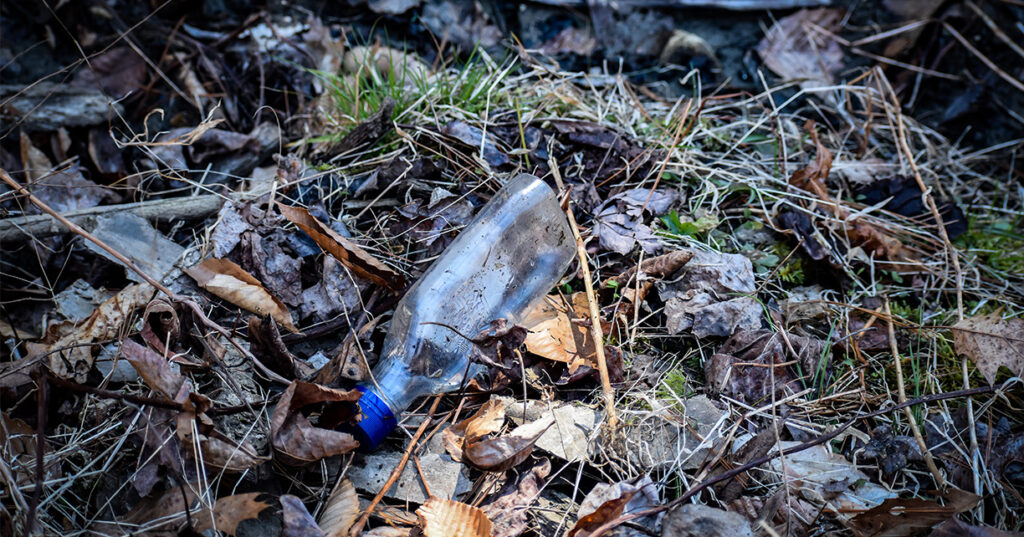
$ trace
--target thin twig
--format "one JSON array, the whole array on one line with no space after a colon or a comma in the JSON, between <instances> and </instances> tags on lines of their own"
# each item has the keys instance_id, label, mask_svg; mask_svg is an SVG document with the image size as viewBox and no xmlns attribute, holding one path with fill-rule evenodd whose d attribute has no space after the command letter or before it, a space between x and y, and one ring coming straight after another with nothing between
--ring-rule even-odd
<instances>
[{"instance_id":1,"label":"thin twig","mask_svg":"<svg viewBox=\"0 0 1024 537\"><path fill-rule=\"evenodd\" d=\"M915 439L922 453L928 468L940 488L945 489L947 485L946 481L938 468L917 424L909 405L903 409ZM890 348L894 359L897 376L898 396L899 404L907 401L902 367L902 359L898 350L894 325L889 321L888 329ZM888 299L884 304L886 314L891 318L891 312Z\"/></svg>"},{"instance_id":2,"label":"thin twig","mask_svg":"<svg viewBox=\"0 0 1024 537\"><path fill-rule=\"evenodd\" d=\"M578 256L584 279L584 284L591 320L591 334L595 344L595 351L602 388L602 392L606 409L608 431L617 431L618 422L615 406L614 391L611 385L604 348L604 342L599 309L593 286L586 249L577 224L570 204L565 211L569 221L571 230L576 242ZM564 185L556 163L552 157L549 164L560 191L564 191Z\"/></svg>"},{"instance_id":3,"label":"thin twig","mask_svg":"<svg viewBox=\"0 0 1024 537\"><path fill-rule=\"evenodd\" d=\"M362 532L362 530L369 518L386 493L400 477L420 438L432 421L432 417L441 399L441 395L437 395L434 401L428 412L428 416L422 422L410 442L402 458L392 472L387 480L358 520L350 529L349 534L352 537L358 537Z\"/></svg>"}]
</instances>

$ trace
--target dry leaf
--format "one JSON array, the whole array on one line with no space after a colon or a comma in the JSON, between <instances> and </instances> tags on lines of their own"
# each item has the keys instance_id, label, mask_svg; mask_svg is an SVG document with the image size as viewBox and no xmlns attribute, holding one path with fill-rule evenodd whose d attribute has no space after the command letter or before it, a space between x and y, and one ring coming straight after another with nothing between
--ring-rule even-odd
<instances>
[{"instance_id":1,"label":"dry leaf","mask_svg":"<svg viewBox=\"0 0 1024 537\"><path fill-rule=\"evenodd\" d=\"M287 378L305 378L313 374L313 367L304 361L298 359L288 350L283 341L275 323L266 321L256 316L250 316L248 334L252 352L258 358L271 370Z\"/></svg>"},{"instance_id":2,"label":"dry leaf","mask_svg":"<svg viewBox=\"0 0 1024 537\"><path fill-rule=\"evenodd\" d=\"M478 438L500 430L504 424L505 416L505 408L503 403L497 399L491 399L486 402L471 416L444 430L442 434L442 439L446 449L453 459L461 462L463 457L463 448L467 438L472 439Z\"/></svg>"},{"instance_id":3,"label":"dry leaf","mask_svg":"<svg viewBox=\"0 0 1024 537\"><path fill-rule=\"evenodd\" d=\"M620 496L609 500L601 504L595 511L580 518L568 534L568 537L586 537L594 530L606 523L620 516L632 497L638 492L638 490L626 491Z\"/></svg>"},{"instance_id":4,"label":"dry leaf","mask_svg":"<svg viewBox=\"0 0 1024 537\"><path fill-rule=\"evenodd\" d=\"M482 510L457 501L435 498L429 498L416 512L424 537L490 537L492 524Z\"/></svg>"},{"instance_id":5,"label":"dry leaf","mask_svg":"<svg viewBox=\"0 0 1024 537\"><path fill-rule=\"evenodd\" d=\"M1002 319L999 312L962 319L952 327L955 347L958 353L968 356L989 383L994 384L999 367L1004 366L1015 375L1024 374L1024 319Z\"/></svg>"},{"instance_id":6,"label":"dry leaf","mask_svg":"<svg viewBox=\"0 0 1024 537\"><path fill-rule=\"evenodd\" d=\"M176 530L186 519L185 508L194 504L197 496L192 486L187 484L180 487L174 487L166 490L156 497L142 499L119 521L98 523L90 528L92 534L105 535L121 535L128 534L140 537L172 536L177 534ZM142 525L146 526L146 531L141 531L137 528ZM193 521L197 516L193 515Z\"/></svg>"},{"instance_id":7,"label":"dry leaf","mask_svg":"<svg viewBox=\"0 0 1024 537\"><path fill-rule=\"evenodd\" d=\"M948 501L945 506L933 501L916 498L889 498L881 504L854 517L848 523L849 528L859 537L908 537L917 534L977 505L982 498L971 493L956 489L950 489L946 496Z\"/></svg>"},{"instance_id":8,"label":"dry leaf","mask_svg":"<svg viewBox=\"0 0 1024 537\"><path fill-rule=\"evenodd\" d=\"M120 333L131 312L149 302L155 291L149 284L130 285L98 306L90 317L76 327L67 322L51 326L46 340L41 344L33 344L31 355L49 353L50 370L57 376L64 379L73 379L79 383L84 383L93 364L92 343L116 338Z\"/></svg>"},{"instance_id":9,"label":"dry leaf","mask_svg":"<svg viewBox=\"0 0 1024 537\"><path fill-rule=\"evenodd\" d=\"M357 276L374 282L396 292L402 289L404 285L404 277L391 269L366 252L362 247L339 234L310 215L306 209L285 205L278 203L278 208L283 215L308 235L325 251L329 253L348 268Z\"/></svg>"},{"instance_id":10,"label":"dry leaf","mask_svg":"<svg viewBox=\"0 0 1024 537\"><path fill-rule=\"evenodd\" d=\"M0 414L0 460L7 461L15 476L18 485L29 485L33 483L35 478L35 460L37 448L37 438L35 429L22 420L10 417L5 414ZM48 479L60 477L60 460L53 459L43 465ZM51 449L48 445L45 450L48 454Z\"/></svg>"},{"instance_id":11,"label":"dry leaf","mask_svg":"<svg viewBox=\"0 0 1024 537\"><path fill-rule=\"evenodd\" d=\"M200 414L197 419L195 412L182 412L177 417L177 435L183 447L195 459L199 459L195 453L197 445L202 456L202 460L205 466L215 471L223 471L229 473L239 473L255 467L270 459L260 456L252 446L246 442L239 443L214 429L212 421L204 415ZM198 431L198 441L194 436Z\"/></svg>"},{"instance_id":12,"label":"dry leaf","mask_svg":"<svg viewBox=\"0 0 1024 537\"><path fill-rule=\"evenodd\" d=\"M543 433L554 424L555 420L553 416L549 416L518 427L505 436L493 438L470 438L464 445L463 454L466 462L484 471L502 472L521 463L532 453L534 445Z\"/></svg>"},{"instance_id":13,"label":"dry leaf","mask_svg":"<svg viewBox=\"0 0 1024 537\"><path fill-rule=\"evenodd\" d=\"M282 395L271 417L271 441L277 455L289 464L300 465L317 461L323 458L348 452L356 448L359 444L352 435L344 432L316 427L300 412L302 408L313 404L333 402L356 402L362 394L357 390L337 390L302 381L293 381Z\"/></svg>"},{"instance_id":14,"label":"dry leaf","mask_svg":"<svg viewBox=\"0 0 1024 537\"><path fill-rule=\"evenodd\" d=\"M171 368L169 362L162 356L150 349L131 340L125 340L121 350L124 356L140 375L145 383L155 392L167 398L180 403L184 401L192 391L191 383L179 373Z\"/></svg>"},{"instance_id":15,"label":"dry leaf","mask_svg":"<svg viewBox=\"0 0 1024 537\"><path fill-rule=\"evenodd\" d=\"M200 286L215 295L237 306L260 315L269 315L280 324L293 333L298 332L290 313L282 302L270 294L257 279L233 262L226 259L208 258L202 262L185 270Z\"/></svg>"},{"instance_id":16,"label":"dry leaf","mask_svg":"<svg viewBox=\"0 0 1024 537\"><path fill-rule=\"evenodd\" d=\"M779 20L769 29L756 49L767 67L786 80L800 80L803 88L810 89L834 83L834 73L842 68L844 55L838 42L819 28L832 32L838 31L844 12L837 8L823 8L819 9L803 9Z\"/></svg>"},{"instance_id":17,"label":"dry leaf","mask_svg":"<svg viewBox=\"0 0 1024 537\"><path fill-rule=\"evenodd\" d=\"M550 474L551 468L550 460L542 459L520 475L518 481L509 480L495 498L481 508L493 522L492 537L516 537L523 534L529 526L529 520L527 508L539 497L541 488L546 477Z\"/></svg>"},{"instance_id":18,"label":"dry leaf","mask_svg":"<svg viewBox=\"0 0 1024 537\"><path fill-rule=\"evenodd\" d=\"M570 304L562 296L547 296L532 310L525 316L520 324L529 331L525 341L526 348L530 353L552 360L568 364L570 374L583 365L596 365L596 349L590 328L574 321L580 319L589 319L589 307L585 293L580 292L572 295Z\"/></svg>"},{"instance_id":19,"label":"dry leaf","mask_svg":"<svg viewBox=\"0 0 1024 537\"><path fill-rule=\"evenodd\" d=\"M935 528L929 535L929 537L1020 537L1024 536L1023 532L1008 532L985 526L976 526L967 524L955 518L951 518Z\"/></svg>"},{"instance_id":20,"label":"dry leaf","mask_svg":"<svg viewBox=\"0 0 1024 537\"><path fill-rule=\"evenodd\" d=\"M355 489L350 480L346 478L341 481L327 500L319 518L319 524L327 537L348 537L348 532L360 513L359 499Z\"/></svg>"},{"instance_id":21,"label":"dry leaf","mask_svg":"<svg viewBox=\"0 0 1024 537\"><path fill-rule=\"evenodd\" d=\"M250 519L258 519L261 512L271 506L267 502L256 499L264 493L254 492L224 497L217 499L212 509L212 514L210 509L201 511L198 515L193 517L196 521L194 529L197 533L201 533L208 529L216 528L217 531L231 535L236 535L238 526L242 521Z\"/></svg>"},{"instance_id":22,"label":"dry leaf","mask_svg":"<svg viewBox=\"0 0 1024 537\"><path fill-rule=\"evenodd\" d=\"M282 534L283 537L324 537L324 533L319 527L300 499L292 495L284 495L279 498L282 506L283 529Z\"/></svg>"}]
</instances>

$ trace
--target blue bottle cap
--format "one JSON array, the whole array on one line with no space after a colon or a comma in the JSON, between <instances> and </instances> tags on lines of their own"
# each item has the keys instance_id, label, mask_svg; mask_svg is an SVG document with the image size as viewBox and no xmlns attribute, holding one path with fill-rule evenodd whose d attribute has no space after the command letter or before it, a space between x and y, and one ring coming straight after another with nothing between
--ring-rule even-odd
<instances>
[{"instance_id":1,"label":"blue bottle cap","mask_svg":"<svg viewBox=\"0 0 1024 537\"><path fill-rule=\"evenodd\" d=\"M397 421L389 406L372 388L360 384L355 387L363 394L358 402L363 418L358 422L354 432L360 444L360 450L367 451L375 449L397 425Z\"/></svg>"}]
</instances>

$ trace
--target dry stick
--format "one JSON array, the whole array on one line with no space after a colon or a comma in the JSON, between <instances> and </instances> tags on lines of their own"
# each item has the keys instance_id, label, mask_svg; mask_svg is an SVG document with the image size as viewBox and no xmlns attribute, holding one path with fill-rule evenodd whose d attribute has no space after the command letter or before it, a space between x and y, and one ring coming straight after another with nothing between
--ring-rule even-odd
<instances>
[{"instance_id":1,"label":"dry stick","mask_svg":"<svg viewBox=\"0 0 1024 537\"><path fill-rule=\"evenodd\" d=\"M879 80L883 83L892 101L897 123L896 136L902 151L907 159L917 183L923 195L938 229L939 234L946 248L947 255L950 259L954 270L958 321L963 320L964 316L963 297L963 275L959 262L959 256L948 235L944 221L936 206L934 199L925 185L906 138L900 103L892 87L884 76L880 69L876 68ZM976 431L972 399L968 396L967 401L969 433L972 464L980 455ZM963 385L965 389L969 389L970 385L967 358L963 357L962 362ZM978 471L974 471L974 492L981 495L981 484ZM949 29L955 33L953 29L946 24Z\"/></svg>"},{"instance_id":2,"label":"dry stick","mask_svg":"<svg viewBox=\"0 0 1024 537\"><path fill-rule=\"evenodd\" d=\"M1000 391L1004 385L999 386L984 386L971 389L928 395L886 408L877 410L856 416L830 432L807 442L763 456L718 475L704 480L678 497L663 505L620 516L595 529L588 537L601 537L614 528L626 522L668 510L688 500L710 486L737 476L781 456L787 456L830 441L860 421L915 405Z\"/></svg>"},{"instance_id":3,"label":"dry stick","mask_svg":"<svg viewBox=\"0 0 1024 537\"><path fill-rule=\"evenodd\" d=\"M26 518L26 535L34 534L38 507L42 497L42 491L44 484L44 459L46 442L45 431L47 421L48 393L48 377L46 368L39 368L37 379L38 388L37 401L37 419L35 465L35 486Z\"/></svg>"},{"instance_id":4,"label":"dry stick","mask_svg":"<svg viewBox=\"0 0 1024 537\"><path fill-rule=\"evenodd\" d=\"M905 407L903 410L911 429L925 460L926 465L933 476L939 488L945 489L947 484L942 474L936 465L934 460L917 424L910 407ZM894 359L897 376L898 396L899 403L907 402L902 367L902 360L897 347L895 329L893 323L889 321L888 330L891 353ZM888 299L884 304L886 314L891 318L891 312Z\"/></svg>"},{"instance_id":5,"label":"dry stick","mask_svg":"<svg viewBox=\"0 0 1024 537\"><path fill-rule=\"evenodd\" d=\"M953 36L962 45L972 54L985 64L988 68L997 74L1001 78L1020 91L1024 92L1024 84L1010 75L1000 68L976 48L951 25L947 22L943 21L943 25Z\"/></svg>"},{"instance_id":6,"label":"dry stick","mask_svg":"<svg viewBox=\"0 0 1024 537\"><path fill-rule=\"evenodd\" d=\"M212 329L225 338L245 357L251 361L265 374L272 380L285 384L291 383L278 374L270 370L255 357L249 350L244 348L229 334L227 330L207 317L198 303L191 299L177 294L149 275L125 256L91 234L50 207L44 202L37 198L9 175L6 170L0 169L0 178L16 191L21 193L40 209L49 214L66 226L73 232L92 242L110 254L125 266L137 274L153 287L167 295L171 300L188 306L204 325ZM230 382L234 382L232 377L227 376Z\"/></svg>"},{"instance_id":7,"label":"dry stick","mask_svg":"<svg viewBox=\"0 0 1024 537\"><path fill-rule=\"evenodd\" d=\"M432 421L432 417L442 397L438 394L428 412L428 416L422 422L410 442L409 445L398 464L393 470L388 479L361 516L348 532L349 537L355 537L361 534L363 528L376 507L383 498L385 494L394 484L398 480L415 448L419 439Z\"/></svg>"},{"instance_id":8,"label":"dry stick","mask_svg":"<svg viewBox=\"0 0 1024 537\"><path fill-rule=\"evenodd\" d=\"M576 242L578 256L584 279L584 283L591 321L591 334L595 344L595 351L602 388L603 397L606 409L608 430L613 432L617 429L618 423L615 408L614 390L611 385L604 349L604 345L600 314L597 300L594 293L593 286L586 250L570 204L565 211L569 221L571 230ZM564 191L564 185L556 163L552 156L549 160L549 165L560 191Z\"/></svg>"}]
</instances>

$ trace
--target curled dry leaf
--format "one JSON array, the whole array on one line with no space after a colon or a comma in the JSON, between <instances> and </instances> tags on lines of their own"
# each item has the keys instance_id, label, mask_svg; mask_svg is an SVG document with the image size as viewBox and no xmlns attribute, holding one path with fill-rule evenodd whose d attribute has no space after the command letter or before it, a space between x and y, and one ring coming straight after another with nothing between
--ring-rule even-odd
<instances>
[{"instance_id":1,"label":"curled dry leaf","mask_svg":"<svg viewBox=\"0 0 1024 537\"><path fill-rule=\"evenodd\" d=\"M330 254L347 267L357 276L374 282L396 292L404 286L404 277L391 269L379 261L354 242L342 236L310 215L306 209L285 205L278 203L277 207L284 216L308 235L325 251Z\"/></svg>"},{"instance_id":2,"label":"curled dry leaf","mask_svg":"<svg viewBox=\"0 0 1024 537\"><path fill-rule=\"evenodd\" d=\"M349 530L360 514L359 500L355 488L349 479L345 478L340 481L338 485L327 500L319 519L319 525L327 537L348 537Z\"/></svg>"},{"instance_id":3,"label":"curled dry leaf","mask_svg":"<svg viewBox=\"0 0 1024 537\"><path fill-rule=\"evenodd\" d=\"M293 495L284 495L279 498L282 506L283 530L282 537L324 537L324 533L313 518L301 500Z\"/></svg>"},{"instance_id":4,"label":"curled dry leaf","mask_svg":"<svg viewBox=\"0 0 1024 537\"><path fill-rule=\"evenodd\" d=\"M457 501L435 498L429 498L416 512L424 537L490 537L492 526L491 522L482 510Z\"/></svg>"},{"instance_id":5,"label":"curled dry leaf","mask_svg":"<svg viewBox=\"0 0 1024 537\"><path fill-rule=\"evenodd\" d=\"M473 439L499 431L504 424L505 416L505 406L499 399L491 399L486 402L471 416L444 430L442 434L442 438L445 448L455 461L462 461L465 442L467 438Z\"/></svg>"},{"instance_id":6,"label":"curled dry leaf","mask_svg":"<svg viewBox=\"0 0 1024 537\"><path fill-rule=\"evenodd\" d=\"M270 506L270 504L257 498L264 493L254 492L223 497L216 500L212 509L206 509L194 516L195 524L194 530L198 533L214 528L218 531L230 535L236 535L240 523L245 520L259 518L261 512ZM181 493L175 490L179 497L181 497Z\"/></svg>"},{"instance_id":7,"label":"curled dry leaf","mask_svg":"<svg viewBox=\"0 0 1024 537\"><path fill-rule=\"evenodd\" d=\"M90 528L91 534L106 535L122 535L129 534L141 537L163 537L169 535L177 535L176 529L186 520L185 510L196 502L197 496L192 485L186 484L181 486L169 488L155 497L142 499L124 516L118 521L97 523ZM198 517L193 513L193 520L198 520L197 527L203 519L204 513L199 513ZM144 523L147 531L138 531Z\"/></svg>"},{"instance_id":8,"label":"curled dry leaf","mask_svg":"<svg viewBox=\"0 0 1024 537\"><path fill-rule=\"evenodd\" d=\"M127 287L97 307L89 318L77 326L66 323L52 325L43 343L30 345L30 351L32 355L49 353L50 370L57 376L64 379L73 379L77 382L84 383L93 364L92 343L117 338L129 315L137 308L149 302L155 292L152 286L145 284L135 284Z\"/></svg>"},{"instance_id":9,"label":"curled dry leaf","mask_svg":"<svg viewBox=\"0 0 1024 537\"><path fill-rule=\"evenodd\" d=\"M122 352L127 360L136 370L150 389L167 398L180 403L184 401L192 390L191 383L179 373L171 368L169 363L164 357L152 350L131 340L125 340L122 346Z\"/></svg>"},{"instance_id":10,"label":"curled dry leaf","mask_svg":"<svg viewBox=\"0 0 1024 537\"><path fill-rule=\"evenodd\" d=\"M1002 319L998 312L961 320L952 327L955 347L958 353L964 354L972 360L989 383L994 384L998 369L1003 365L1015 375L1021 375L1024 371L1024 319Z\"/></svg>"},{"instance_id":11,"label":"curled dry leaf","mask_svg":"<svg viewBox=\"0 0 1024 537\"><path fill-rule=\"evenodd\" d=\"M280 300L270 294L257 279L233 262L226 259L208 258L202 262L185 270L200 286L215 295L242 308L260 315L269 315L291 332L298 332L291 314Z\"/></svg>"},{"instance_id":12,"label":"curled dry leaf","mask_svg":"<svg viewBox=\"0 0 1024 537\"><path fill-rule=\"evenodd\" d=\"M301 465L317 461L323 458L348 452L356 448L359 444L351 434L315 426L301 413L301 409L307 406L320 403L343 402L356 402L362 394L357 390L337 390L311 383L299 381L293 381L282 395L271 417L271 441L276 454L288 464Z\"/></svg>"},{"instance_id":13,"label":"curled dry leaf","mask_svg":"<svg viewBox=\"0 0 1024 537\"><path fill-rule=\"evenodd\" d=\"M549 416L518 427L505 436L493 438L488 437L472 438L466 441L463 450L465 461L481 470L497 472L502 472L519 464L529 457L537 440L554 424L554 416Z\"/></svg>"}]
</instances>

